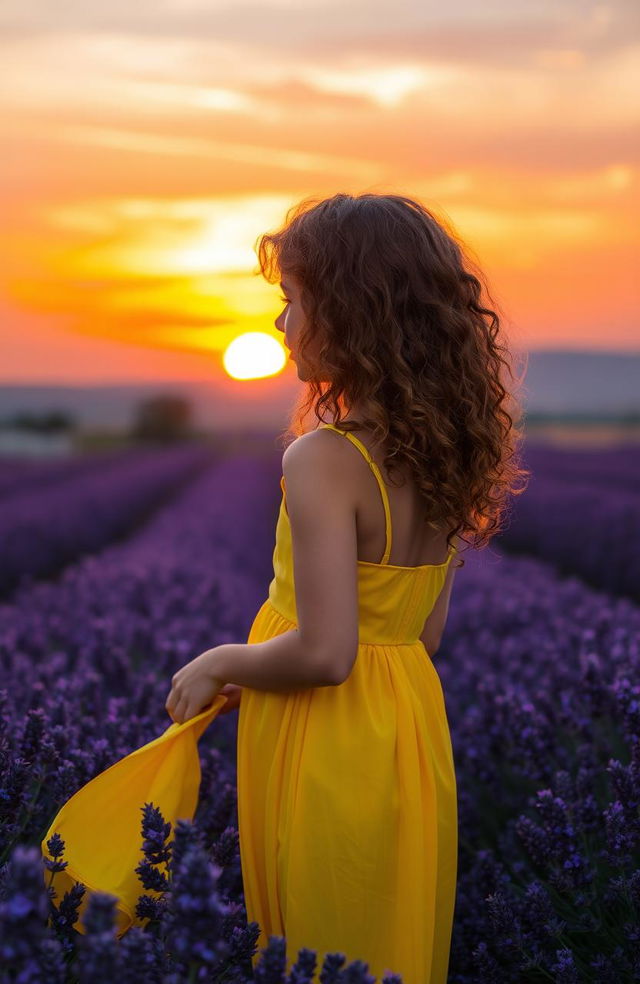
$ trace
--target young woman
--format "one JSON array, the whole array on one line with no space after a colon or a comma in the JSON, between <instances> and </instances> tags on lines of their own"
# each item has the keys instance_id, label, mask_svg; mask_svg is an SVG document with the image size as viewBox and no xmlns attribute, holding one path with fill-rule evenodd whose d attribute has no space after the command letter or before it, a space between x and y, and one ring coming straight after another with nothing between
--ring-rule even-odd
<instances>
[{"instance_id":1,"label":"young woman","mask_svg":"<svg viewBox=\"0 0 640 984\"><path fill-rule=\"evenodd\" d=\"M319 968L327 951L366 961L378 981L387 970L399 973L405 984L446 984L457 874L457 804L454 760L441 683L432 659L443 635L463 534L478 548L494 534L520 471L514 456L519 439L510 410L518 410L500 374L509 365L497 315L483 302L481 283L455 238L420 202L400 195L336 195L326 200L302 203L279 232L261 238L259 253L262 274L282 287L284 307L276 322L305 386L282 461L282 498L276 530L273 580L244 645L222 645L202 654L175 674L166 707L175 722L184 722L219 692L229 697L225 712L238 705L238 815L243 882L248 918L261 924L260 948L272 934L287 937L288 970L303 946L317 950ZM310 426L304 422L310 408L316 417Z\"/></svg>"}]
</instances>

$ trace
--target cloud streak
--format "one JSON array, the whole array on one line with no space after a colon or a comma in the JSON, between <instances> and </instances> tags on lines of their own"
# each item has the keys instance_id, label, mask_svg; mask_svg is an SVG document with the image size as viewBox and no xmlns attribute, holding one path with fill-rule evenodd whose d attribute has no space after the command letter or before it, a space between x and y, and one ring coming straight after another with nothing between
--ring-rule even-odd
<instances>
[{"instance_id":1,"label":"cloud streak","mask_svg":"<svg viewBox=\"0 0 640 984\"><path fill-rule=\"evenodd\" d=\"M637 127L640 117L640 36L636 3L567 3L458 0L445 6L378 0L251 1L189 0L73 0L61 5L42 0L5 0L0 10L0 75L5 97L0 132L3 167L0 206L9 220L0 236L0 276L17 312L64 320L67 344L76 335L99 338L110 342L217 352L248 326L274 333L275 294L255 277L254 243L261 231L278 227L294 201L344 191L407 192L447 216L490 269L531 341L546 337L559 326L561 341L577 336L584 324L622 324L637 295L629 274L636 255L640 190Z\"/></svg>"}]
</instances>

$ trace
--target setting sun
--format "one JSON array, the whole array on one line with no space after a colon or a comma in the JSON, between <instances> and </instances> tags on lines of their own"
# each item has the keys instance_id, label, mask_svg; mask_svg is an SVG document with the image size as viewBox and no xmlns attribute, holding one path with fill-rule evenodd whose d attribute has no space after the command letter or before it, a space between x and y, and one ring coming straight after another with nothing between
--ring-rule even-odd
<instances>
[{"instance_id":1,"label":"setting sun","mask_svg":"<svg viewBox=\"0 0 640 984\"><path fill-rule=\"evenodd\" d=\"M226 348L223 355L223 365L225 370L230 377L239 380L260 378L277 374L282 369L286 362L286 356L283 348L275 338L263 332L248 332L236 337Z\"/></svg>"}]
</instances>

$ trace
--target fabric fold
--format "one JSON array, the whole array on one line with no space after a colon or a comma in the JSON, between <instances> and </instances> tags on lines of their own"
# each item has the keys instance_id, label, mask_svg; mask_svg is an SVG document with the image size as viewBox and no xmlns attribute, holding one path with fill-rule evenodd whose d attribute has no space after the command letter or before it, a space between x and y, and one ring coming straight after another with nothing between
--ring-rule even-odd
<instances>
[{"instance_id":1,"label":"fabric fold","mask_svg":"<svg viewBox=\"0 0 640 984\"><path fill-rule=\"evenodd\" d=\"M54 818L41 844L42 856L51 859L46 842L57 832L64 842L63 861L67 861L66 869L54 874L52 883L57 895L52 904L57 906L76 881L83 883L87 888L79 907L79 919L73 926L80 934L85 932L81 921L91 893L106 892L116 896L116 932L120 937L133 925L144 926L148 920L139 918L134 914L138 898L142 893L158 898L161 893L144 888L135 870L144 857L142 849L143 805L150 803L159 809L165 821L171 823L169 842L173 840L175 825L178 819L192 820L198 803L201 772L198 750L198 740L228 700L227 695L219 694L202 711L183 723L173 722L161 735L127 755L90 780L65 802ZM49 884L51 873L44 869L45 884Z\"/></svg>"}]
</instances>

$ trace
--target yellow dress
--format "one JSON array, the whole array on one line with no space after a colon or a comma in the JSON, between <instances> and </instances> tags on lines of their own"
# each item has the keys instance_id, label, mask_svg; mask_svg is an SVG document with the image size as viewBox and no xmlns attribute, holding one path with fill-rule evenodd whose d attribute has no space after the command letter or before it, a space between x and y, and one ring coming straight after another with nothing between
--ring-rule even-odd
<instances>
[{"instance_id":1,"label":"yellow dress","mask_svg":"<svg viewBox=\"0 0 640 984\"><path fill-rule=\"evenodd\" d=\"M287 972L303 946L318 951L316 980L326 952L342 952L348 960L363 959L379 982L386 970L401 974L405 984L446 984L457 879L457 795L452 747L440 678L419 636L442 588L454 546L444 564L409 567L390 565L391 525L387 491L378 468L364 445L352 434L325 423L348 438L366 458L378 482L385 511L386 545L381 563L358 561L359 599L359 646L353 670L341 685L280 692L242 688L237 733L237 775L240 854L247 916L262 927L253 967L271 934L287 937ZM297 627L291 537L283 478L269 595L256 614L247 641L255 644Z\"/></svg>"}]
</instances>

